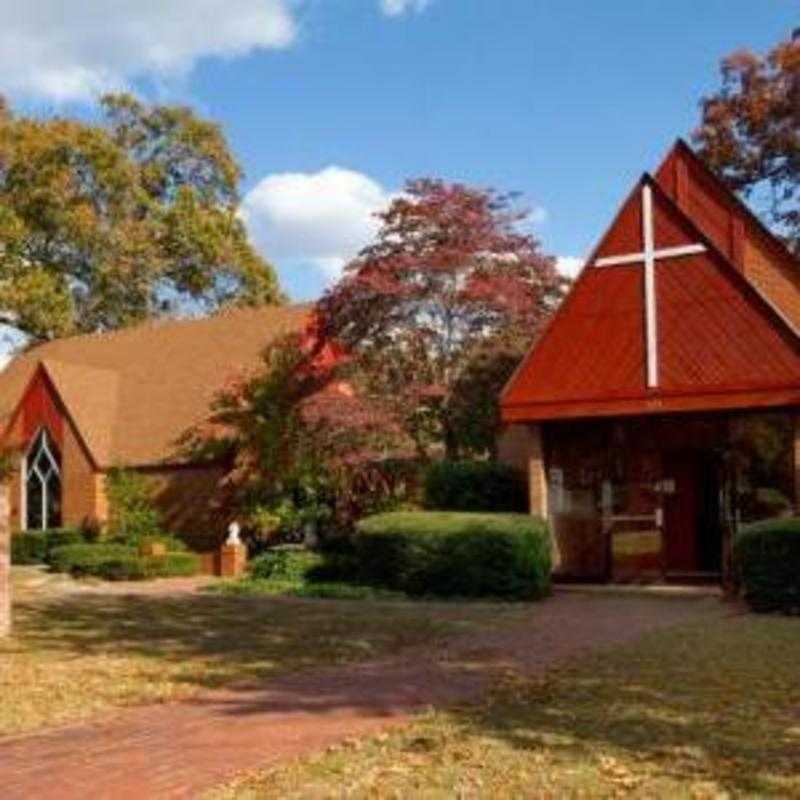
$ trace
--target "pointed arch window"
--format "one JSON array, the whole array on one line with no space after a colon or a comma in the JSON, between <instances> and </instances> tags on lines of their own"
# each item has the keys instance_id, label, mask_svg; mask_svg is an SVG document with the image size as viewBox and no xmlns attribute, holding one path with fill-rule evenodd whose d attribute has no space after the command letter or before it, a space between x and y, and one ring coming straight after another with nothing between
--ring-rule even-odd
<instances>
[{"instance_id":1,"label":"pointed arch window","mask_svg":"<svg viewBox=\"0 0 800 800\"><path fill-rule=\"evenodd\" d=\"M61 505L62 497L61 474L61 455L55 443L46 428L41 428L35 438L26 456L25 487L26 528L30 530L61 527L62 522Z\"/></svg>"}]
</instances>

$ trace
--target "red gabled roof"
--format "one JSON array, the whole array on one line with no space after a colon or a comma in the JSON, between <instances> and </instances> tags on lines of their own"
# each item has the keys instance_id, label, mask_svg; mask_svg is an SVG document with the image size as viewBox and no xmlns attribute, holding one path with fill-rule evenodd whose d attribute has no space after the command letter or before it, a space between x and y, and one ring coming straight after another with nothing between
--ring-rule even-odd
<instances>
[{"instance_id":1,"label":"red gabled roof","mask_svg":"<svg viewBox=\"0 0 800 800\"><path fill-rule=\"evenodd\" d=\"M800 341L789 322L735 264L737 224L745 230L753 226L734 201L725 207L733 215L727 248L703 215L698 191L693 206L686 202L686 186L663 185L646 174L634 189L583 270L562 307L507 386L500 401L504 421L541 420L614 415L726 409L800 404ZM657 261L655 271L657 323L658 386L647 388L644 292L644 269L642 263L597 267L594 260L643 251L641 191L647 185L652 193L655 249L703 244L706 251ZM679 144L664 163L675 157Z\"/></svg>"}]
</instances>

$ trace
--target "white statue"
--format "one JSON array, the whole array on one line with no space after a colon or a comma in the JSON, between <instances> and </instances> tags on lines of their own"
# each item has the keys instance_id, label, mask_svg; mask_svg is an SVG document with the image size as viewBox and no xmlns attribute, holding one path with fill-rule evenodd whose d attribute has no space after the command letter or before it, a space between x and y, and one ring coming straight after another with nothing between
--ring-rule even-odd
<instances>
[{"instance_id":1,"label":"white statue","mask_svg":"<svg viewBox=\"0 0 800 800\"><path fill-rule=\"evenodd\" d=\"M241 545L240 533L241 527L237 521L232 521L228 527L228 537L226 543L228 545Z\"/></svg>"}]
</instances>

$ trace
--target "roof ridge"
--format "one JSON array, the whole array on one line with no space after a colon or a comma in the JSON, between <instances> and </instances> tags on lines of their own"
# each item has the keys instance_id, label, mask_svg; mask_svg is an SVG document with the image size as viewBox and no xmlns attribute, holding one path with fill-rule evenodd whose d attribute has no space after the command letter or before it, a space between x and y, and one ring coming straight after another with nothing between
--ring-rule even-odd
<instances>
[{"instance_id":1,"label":"roof ridge","mask_svg":"<svg viewBox=\"0 0 800 800\"><path fill-rule=\"evenodd\" d=\"M771 244L779 249L796 267L800 270L800 255L795 254L780 237L775 234L737 193L725 183L724 179L713 170L688 143L684 138L679 136L672 148L661 162L655 172L658 173L672 151L679 149L687 153L697 167L703 171L721 192L725 198L730 200L733 205L734 209L742 213L746 220L754 225L759 233L767 237Z\"/></svg>"},{"instance_id":2,"label":"roof ridge","mask_svg":"<svg viewBox=\"0 0 800 800\"><path fill-rule=\"evenodd\" d=\"M78 333L53 339L34 342L14 355L11 360L63 342L72 342L79 340L111 339L146 330L188 324L209 322L222 318L244 313L255 313L270 309L293 312L310 311L314 305L311 301L306 303L268 304L253 306L226 306L206 315L173 317L152 317L138 321L132 324L110 329Z\"/></svg>"},{"instance_id":3,"label":"roof ridge","mask_svg":"<svg viewBox=\"0 0 800 800\"><path fill-rule=\"evenodd\" d=\"M705 234L689 215L679 205L649 172L645 172L642 179L650 185L663 201L666 202L671 211L679 216L694 232L708 249L714 252L722 261L729 272L734 276L734 280L740 280L752 293L755 297L779 322L796 340L800 339L800 334L794 325L782 312L753 282L709 236Z\"/></svg>"}]
</instances>

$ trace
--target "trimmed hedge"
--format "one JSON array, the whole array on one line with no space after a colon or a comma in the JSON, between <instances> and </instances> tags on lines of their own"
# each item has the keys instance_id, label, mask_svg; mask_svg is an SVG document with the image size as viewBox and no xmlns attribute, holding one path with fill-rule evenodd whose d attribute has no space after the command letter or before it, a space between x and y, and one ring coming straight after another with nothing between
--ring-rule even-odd
<instances>
[{"instance_id":1,"label":"trimmed hedge","mask_svg":"<svg viewBox=\"0 0 800 800\"><path fill-rule=\"evenodd\" d=\"M383 587L413 595L461 596L466 597L490 596L535 599L549 594L551 565L549 537L545 522L529 515L431 512L396 512L369 517L359 522L354 540L356 582Z\"/></svg>"},{"instance_id":2,"label":"trimmed hedge","mask_svg":"<svg viewBox=\"0 0 800 800\"><path fill-rule=\"evenodd\" d=\"M160 577L190 576L196 574L200 568L199 557L195 554L186 552L168 553L162 556L140 556L136 549L120 544L73 544L54 549L51 555L51 566L54 571L68 573L76 577L92 576L110 580L142 580Z\"/></svg>"},{"instance_id":3,"label":"trimmed hedge","mask_svg":"<svg viewBox=\"0 0 800 800\"><path fill-rule=\"evenodd\" d=\"M509 465L491 461L466 461L443 461L432 464L426 469L423 485L423 503L426 508L434 510L489 512L516 512L523 513L527 511L527 486L524 474Z\"/></svg>"},{"instance_id":4,"label":"trimmed hedge","mask_svg":"<svg viewBox=\"0 0 800 800\"><path fill-rule=\"evenodd\" d=\"M62 528L42 531L27 531L12 535L11 540L11 564L20 565L44 564L49 562L51 552L56 548L67 545L85 542L87 538L82 530L71 528Z\"/></svg>"},{"instance_id":5,"label":"trimmed hedge","mask_svg":"<svg viewBox=\"0 0 800 800\"><path fill-rule=\"evenodd\" d=\"M323 558L316 553L294 547L276 547L266 551L252 560L249 565L249 573L252 578L262 580L266 579L292 581L302 581L313 571L321 565Z\"/></svg>"},{"instance_id":6,"label":"trimmed hedge","mask_svg":"<svg viewBox=\"0 0 800 800\"><path fill-rule=\"evenodd\" d=\"M735 540L733 549L734 565L737 577L741 585L746 602L755 612L769 612L800 613L800 518L783 518L759 522L745 527Z\"/></svg>"}]
</instances>

